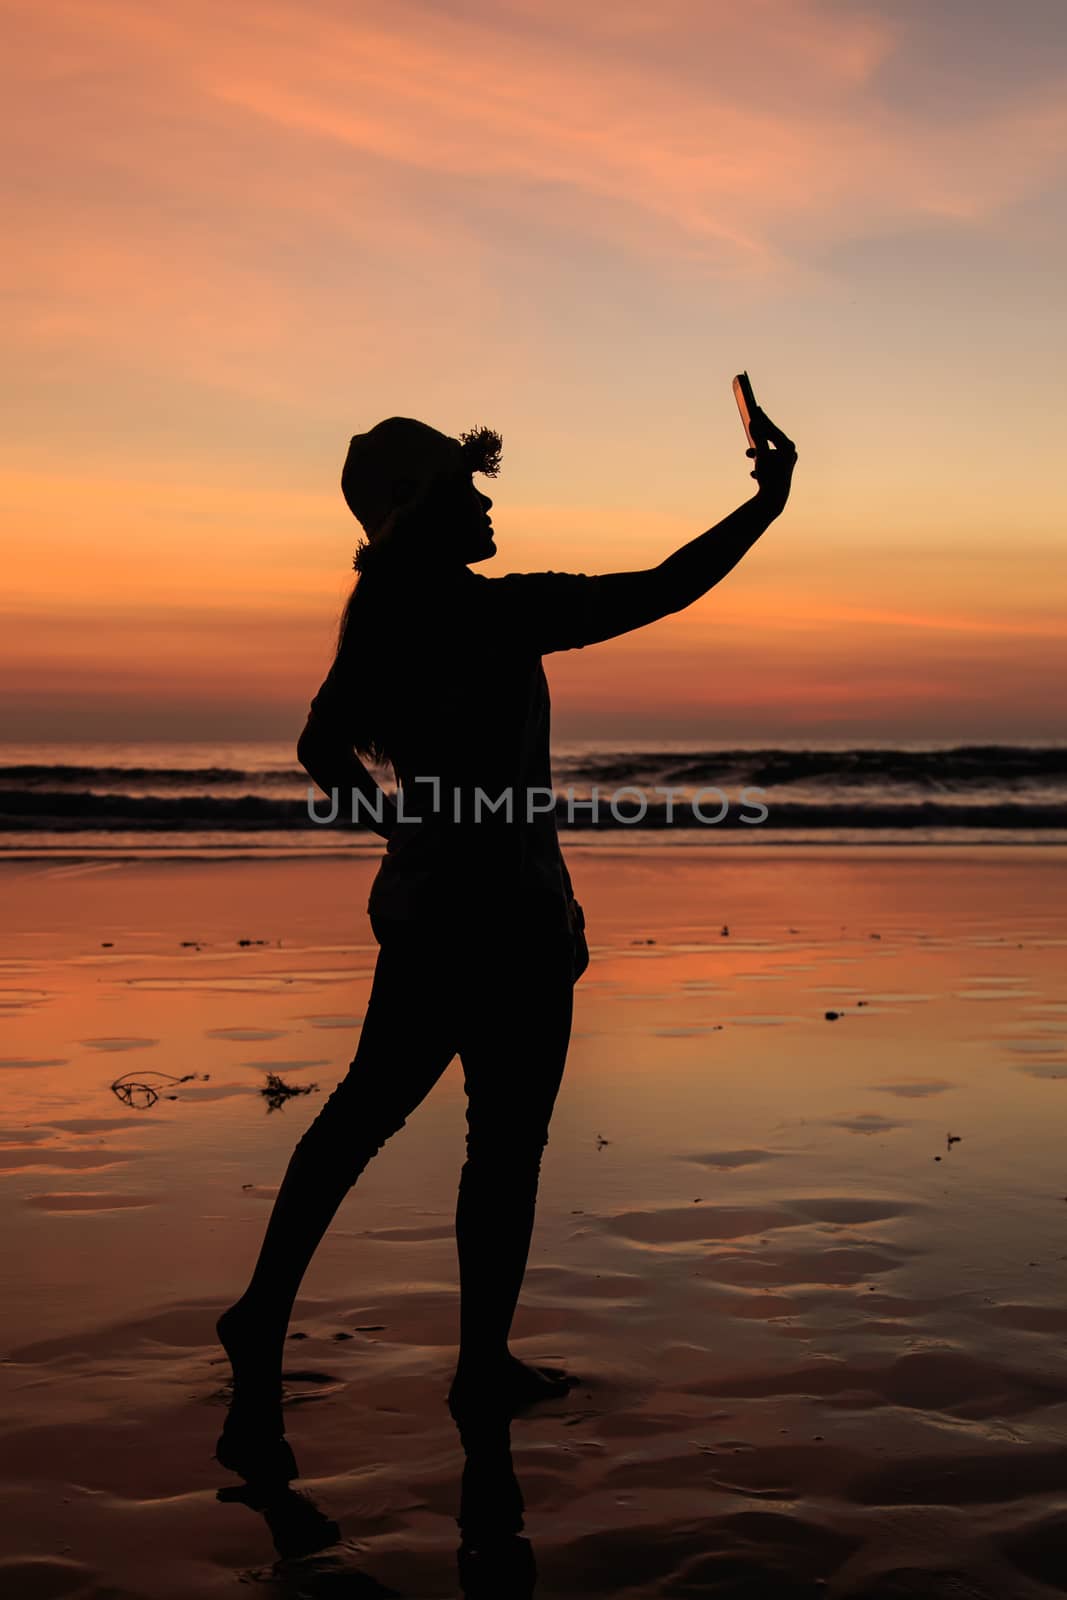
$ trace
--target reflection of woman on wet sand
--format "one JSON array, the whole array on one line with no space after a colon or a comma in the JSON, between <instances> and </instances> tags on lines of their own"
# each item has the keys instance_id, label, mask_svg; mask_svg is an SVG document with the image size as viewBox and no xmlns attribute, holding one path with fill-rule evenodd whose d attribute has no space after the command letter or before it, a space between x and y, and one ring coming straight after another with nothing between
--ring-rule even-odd
<instances>
[{"instance_id":1,"label":"reflection of woman on wet sand","mask_svg":"<svg viewBox=\"0 0 1067 1600\"><path fill-rule=\"evenodd\" d=\"M519 1361L507 1343L527 1260L542 1156L569 1041L573 984L587 960L578 908L560 851L550 802L549 703L541 656L613 638L689 606L730 571L786 505L796 453L788 438L758 411L754 471L758 491L717 525L648 570L593 576L547 572L488 578L470 569L495 554L489 499L474 486L473 472L497 473L501 440L486 428L455 440L411 419L391 418L352 440L342 478L344 496L366 532L334 662L315 698L297 750L319 788L339 791L342 816L354 797L388 845L367 908L380 949L355 1059L290 1158L248 1289L219 1320L219 1334L234 1369L233 1402L217 1449L220 1462L239 1472L296 1474L281 1423L281 1365L287 1326L301 1279L341 1200L374 1154L417 1107L457 1053L464 1071L468 1131L456 1215L460 1286L460 1348L449 1400L457 1418L487 1406L505 1413L566 1391L573 1377ZM403 813L384 796L360 758L391 763L403 792Z\"/></svg>"}]
</instances>

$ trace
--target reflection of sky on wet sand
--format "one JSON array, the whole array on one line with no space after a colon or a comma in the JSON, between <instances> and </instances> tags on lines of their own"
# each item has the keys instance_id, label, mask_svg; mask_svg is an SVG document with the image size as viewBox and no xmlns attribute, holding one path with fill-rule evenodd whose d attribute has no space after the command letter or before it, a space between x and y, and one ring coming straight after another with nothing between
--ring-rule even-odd
<instances>
[{"instance_id":1,"label":"reflection of sky on wet sand","mask_svg":"<svg viewBox=\"0 0 1067 1600\"><path fill-rule=\"evenodd\" d=\"M993 852L983 861L909 853L770 859L718 851L619 866L575 852L571 867L590 922L593 965L577 991L575 1038L544 1164L538 1229L515 1336L519 1353L568 1366L584 1385L512 1429L529 1533L558 1593L622 1593L639 1533L650 1583L689 1571L740 1537L742 1515L775 1512L766 1550L804 1545L822 1576L856 1548L888 1554L917 1506L939 1505L947 1563L967 1572L979 1557L967 1507L993 1502L1019 1511L993 1559L1001 1593L1041 1542L1021 1527L1062 1481L1065 1408L1062 1121L1067 1082L1067 998L1063 989L1062 861L1049 853ZM8 1426L20 1518L45 1517L39 1482L70 1498L65 1539L91 1570L134 1586L143 1544L189 1551L150 1595L212 1594L264 1559L255 1519L206 1504L222 1369L210 1325L249 1267L290 1147L348 1063L369 989L364 864L299 863L127 867L98 882L6 868L11 921L28 929L6 947L0 1172L18 1238L2 1247L8 1307ZM363 1543L362 1568L405 1594L447 1594L460 1457L442 1402L455 1352L456 1289L451 1219L463 1137L463 1094L458 1064L366 1173L315 1262L293 1326L290 1435L327 1511ZM139 1068L189 1081L144 1111L119 1106L108 1084ZM258 1088L268 1070L316 1087L269 1117ZM112 1508L137 1501L137 1551L122 1550ZM583 1552L604 1586L577 1588ZM149 1428L166 1425L174 1444L154 1453Z\"/></svg>"}]
</instances>

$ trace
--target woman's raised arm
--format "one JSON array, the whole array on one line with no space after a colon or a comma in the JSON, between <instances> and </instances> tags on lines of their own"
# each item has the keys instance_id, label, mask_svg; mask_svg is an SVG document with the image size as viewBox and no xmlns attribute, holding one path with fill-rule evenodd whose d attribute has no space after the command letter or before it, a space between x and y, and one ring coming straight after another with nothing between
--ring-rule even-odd
<instances>
[{"instance_id":1,"label":"woman's raised arm","mask_svg":"<svg viewBox=\"0 0 1067 1600\"><path fill-rule=\"evenodd\" d=\"M788 499L797 453L792 441L759 410L751 420L760 443L746 453L755 460L752 474L759 486L756 494L711 528L671 554L655 568L592 576L556 573L517 575L497 582L516 585L517 613L526 624L531 643L542 653L581 647L614 638L690 606L726 576L783 510Z\"/></svg>"},{"instance_id":2,"label":"woman's raised arm","mask_svg":"<svg viewBox=\"0 0 1067 1600\"><path fill-rule=\"evenodd\" d=\"M706 593L731 571L784 508L788 500L797 453L794 443L759 409L752 417L753 429L761 441L758 448L745 453L755 461L752 475L758 481L757 493L713 527L670 555L659 566L645 571L604 575L598 604L601 641L684 609Z\"/></svg>"}]
</instances>

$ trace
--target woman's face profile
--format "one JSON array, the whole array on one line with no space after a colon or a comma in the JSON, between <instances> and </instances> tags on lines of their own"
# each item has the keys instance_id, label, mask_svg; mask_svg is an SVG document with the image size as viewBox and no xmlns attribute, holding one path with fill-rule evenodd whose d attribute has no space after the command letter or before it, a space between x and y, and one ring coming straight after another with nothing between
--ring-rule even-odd
<instances>
[{"instance_id":1,"label":"woman's face profile","mask_svg":"<svg viewBox=\"0 0 1067 1600\"><path fill-rule=\"evenodd\" d=\"M414 536L425 558L451 565L479 562L497 554L489 513L493 501L477 488L470 470L462 469L439 478L421 489L414 478L397 479L393 486L394 518L398 518L398 526Z\"/></svg>"},{"instance_id":2,"label":"woman's face profile","mask_svg":"<svg viewBox=\"0 0 1067 1600\"><path fill-rule=\"evenodd\" d=\"M493 503L490 497L481 492L474 483L472 474L464 472L444 480L429 509L433 525L432 536L448 548L448 553L461 563L466 564L482 561L497 554L489 512Z\"/></svg>"}]
</instances>

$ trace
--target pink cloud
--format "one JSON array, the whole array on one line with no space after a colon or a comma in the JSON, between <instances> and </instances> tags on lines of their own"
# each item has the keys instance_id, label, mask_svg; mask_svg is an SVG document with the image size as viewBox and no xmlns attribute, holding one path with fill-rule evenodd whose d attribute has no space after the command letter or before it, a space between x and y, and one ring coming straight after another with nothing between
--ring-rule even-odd
<instances>
[{"instance_id":1,"label":"pink cloud","mask_svg":"<svg viewBox=\"0 0 1067 1600\"><path fill-rule=\"evenodd\" d=\"M437 247L448 270L447 205L421 217L426 180L458 186L457 199L480 182L491 205L662 258L727 273L779 275L790 268L790 238L810 227L827 240L926 215L967 221L1012 202L1061 167L1067 145L1067 106L1061 93L1022 97L1011 108L927 122L871 91L872 74L893 55L898 30L886 19L810 1L678 0L653 14L637 5L585 7L513 3L455 16L400 0L375 13L329 2L218 6L197 0L163 11L124 0L55 0L49 8L18 7L40 68L30 90L31 131L58 161L108 163L115 175L149 171L166 192L186 194L193 231L222 203L260 212L268 228L272 212L344 226L346 214L354 245L377 229L399 229L398 245Z\"/></svg>"}]
</instances>

